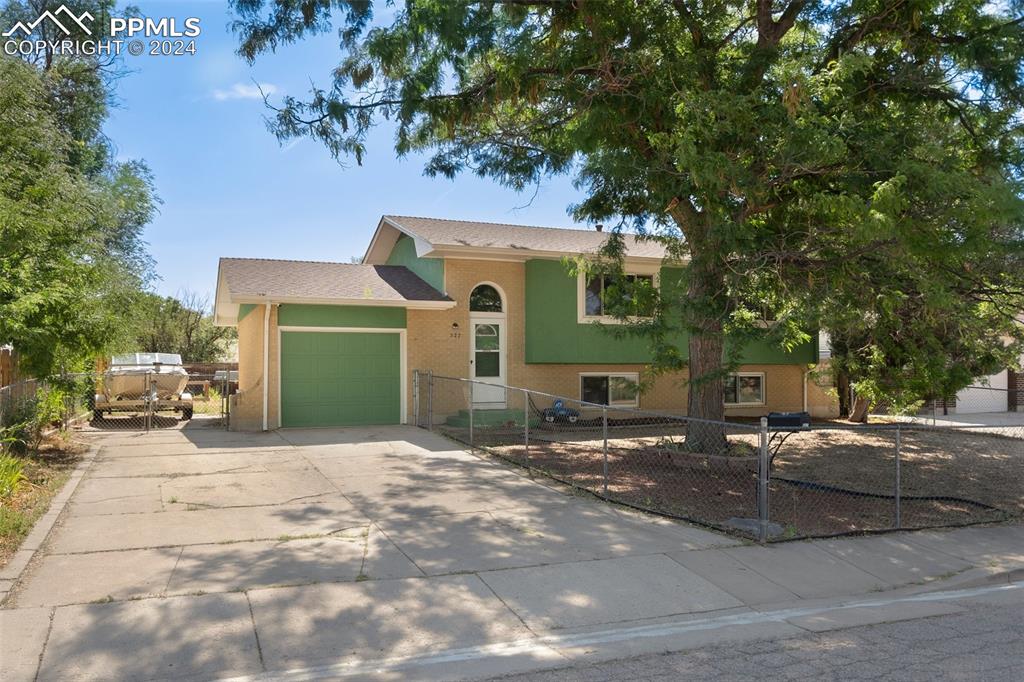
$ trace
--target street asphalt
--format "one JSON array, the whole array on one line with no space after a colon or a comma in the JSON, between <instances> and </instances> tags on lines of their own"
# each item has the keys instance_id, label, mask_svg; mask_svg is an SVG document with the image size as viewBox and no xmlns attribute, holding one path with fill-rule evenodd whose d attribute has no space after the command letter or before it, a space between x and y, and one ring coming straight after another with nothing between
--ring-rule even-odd
<instances>
[{"instance_id":1,"label":"street asphalt","mask_svg":"<svg viewBox=\"0 0 1024 682\"><path fill-rule=\"evenodd\" d=\"M688 679L712 682L750 679L875 681L882 682L983 680L987 682L1018 682L1024 678L1024 629L1021 624L1024 601L1021 589L1017 594L958 601L964 610L958 613L837 630L819 634L807 633L783 639L766 639L735 644L714 645L681 652L664 653L502 677L502 682L608 682L619 680L650 682Z\"/></svg>"}]
</instances>

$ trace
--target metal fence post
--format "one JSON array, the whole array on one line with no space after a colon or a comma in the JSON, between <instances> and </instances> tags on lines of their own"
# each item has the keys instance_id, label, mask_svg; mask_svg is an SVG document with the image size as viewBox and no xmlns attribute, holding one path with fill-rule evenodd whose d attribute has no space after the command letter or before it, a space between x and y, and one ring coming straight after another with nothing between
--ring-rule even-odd
<instances>
[{"instance_id":1,"label":"metal fence post","mask_svg":"<svg viewBox=\"0 0 1024 682\"><path fill-rule=\"evenodd\" d=\"M768 421L766 417L761 417L760 421L757 500L759 524L758 539L760 543L766 543L768 539L769 509L769 465L770 467L768 448Z\"/></svg>"},{"instance_id":2,"label":"metal fence post","mask_svg":"<svg viewBox=\"0 0 1024 682\"><path fill-rule=\"evenodd\" d=\"M473 397L473 382L469 382L469 396L468 400L469 404L469 444L472 449L474 445L474 420Z\"/></svg>"},{"instance_id":3,"label":"metal fence post","mask_svg":"<svg viewBox=\"0 0 1024 682\"><path fill-rule=\"evenodd\" d=\"M603 454L603 493L606 500L608 496L608 422L607 406L602 409Z\"/></svg>"},{"instance_id":4,"label":"metal fence post","mask_svg":"<svg viewBox=\"0 0 1024 682\"><path fill-rule=\"evenodd\" d=\"M420 423L419 416L419 370L413 370L413 406L414 426L419 427Z\"/></svg>"},{"instance_id":5,"label":"metal fence post","mask_svg":"<svg viewBox=\"0 0 1024 682\"><path fill-rule=\"evenodd\" d=\"M433 429L433 403L434 383L433 370L427 370L428 384L427 407L427 427L431 432Z\"/></svg>"},{"instance_id":6,"label":"metal fence post","mask_svg":"<svg viewBox=\"0 0 1024 682\"><path fill-rule=\"evenodd\" d=\"M898 529L902 527L901 514L901 431L898 424L896 428L895 447L894 495L894 507L895 523L894 528Z\"/></svg>"},{"instance_id":7,"label":"metal fence post","mask_svg":"<svg viewBox=\"0 0 1024 682\"><path fill-rule=\"evenodd\" d=\"M145 399L145 404L146 408L145 413L145 431L148 433L151 429L153 413L153 383L152 372L147 371L146 376L146 384L145 388L146 392Z\"/></svg>"},{"instance_id":8,"label":"metal fence post","mask_svg":"<svg viewBox=\"0 0 1024 682\"><path fill-rule=\"evenodd\" d=\"M529 466L529 431L530 409L529 410L530 401L529 392L525 389L523 390L524 402L524 453L525 463Z\"/></svg>"}]
</instances>

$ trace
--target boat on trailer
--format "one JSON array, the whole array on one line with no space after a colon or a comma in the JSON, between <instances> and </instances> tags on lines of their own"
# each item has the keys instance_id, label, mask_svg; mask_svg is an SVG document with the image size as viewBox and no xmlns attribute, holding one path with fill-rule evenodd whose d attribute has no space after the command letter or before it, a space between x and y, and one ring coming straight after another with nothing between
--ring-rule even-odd
<instances>
[{"instance_id":1,"label":"boat on trailer","mask_svg":"<svg viewBox=\"0 0 1024 682\"><path fill-rule=\"evenodd\" d=\"M181 356L177 354L140 352L113 356L95 395L94 418L100 419L107 413L157 409L173 410L182 413L183 418L190 419L192 415L192 396L185 390L189 379L188 373L182 365Z\"/></svg>"}]
</instances>

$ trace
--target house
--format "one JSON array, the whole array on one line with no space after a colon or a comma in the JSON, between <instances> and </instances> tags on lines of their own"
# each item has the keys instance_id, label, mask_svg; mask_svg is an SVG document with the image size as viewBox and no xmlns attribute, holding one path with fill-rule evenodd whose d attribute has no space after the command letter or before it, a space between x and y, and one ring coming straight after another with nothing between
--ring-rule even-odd
<instances>
[{"instance_id":1,"label":"house","mask_svg":"<svg viewBox=\"0 0 1024 682\"><path fill-rule=\"evenodd\" d=\"M952 401L946 401L946 412L963 414L1014 411L1016 407L1016 393L1010 383L1015 381L1016 374L1011 369L1005 369L994 374L977 378L972 386L959 390Z\"/></svg>"},{"instance_id":2,"label":"house","mask_svg":"<svg viewBox=\"0 0 1024 682\"><path fill-rule=\"evenodd\" d=\"M645 340L616 337L595 322L616 323L602 311L603 279L569 275L563 257L596 252L608 237L599 232L384 215L360 264L229 258L220 260L215 305L215 324L238 327L239 391L233 398L231 423L237 429L400 423L412 421L412 370L431 370L437 375L471 378L497 386L474 388L474 404L479 410L506 408L504 384L616 406L686 413L685 375L658 377L638 391L637 385L651 357ZM829 409L833 401L807 377L818 356L816 340L787 352L761 343L745 348L743 364L727 382L726 413L732 416L758 416L773 410ZM658 286L673 279L673 270L664 266L662 246L627 237L626 273ZM439 402L435 413L443 418L445 406Z\"/></svg>"},{"instance_id":3,"label":"house","mask_svg":"<svg viewBox=\"0 0 1024 682\"><path fill-rule=\"evenodd\" d=\"M1007 368L993 374L976 378L972 385L957 392L955 397L934 401L926 405L923 412L931 412L933 408L939 414L972 414L1013 411L1024 411L1024 375L1011 368ZM1024 354L1019 358L1020 366L1024 366Z\"/></svg>"}]
</instances>

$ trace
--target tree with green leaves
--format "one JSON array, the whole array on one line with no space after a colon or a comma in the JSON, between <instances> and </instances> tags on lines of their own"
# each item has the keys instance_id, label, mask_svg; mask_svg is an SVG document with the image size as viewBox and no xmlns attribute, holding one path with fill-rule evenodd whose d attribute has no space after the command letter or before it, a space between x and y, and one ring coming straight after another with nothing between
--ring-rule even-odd
<instances>
[{"instance_id":1,"label":"tree with green leaves","mask_svg":"<svg viewBox=\"0 0 1024 682\"><path fill-rule=\"evenodd\" d=\"M936 329L926 320L952 313L978 318L960 328L973 333L997 316L1001 329L1020 335L1008 321L1020 309L1024 28L1021 0L993 4L979 0L854 0L846 3L805 0L634 0L630 3L595 0L417 0L387 9L388 17L375 17L375 3L356 0L234 0L241 55L248 60L339 25L341 57L325 87L315 87L306 98L284 97L270 124L280 140L309 135L339 157L363 158L368 131L385 119L396 122L396 153L430 152L426 173L449 177L469 171L521 190L552 174L571 173L587 197L570 210L578 221L615 221L602 268L621 261L623 227L665 245L669 263L685 264L682 282L661 291L654 319L629 328L651 339L659 369L689 369L689 414L709 419L723 418L723 374L738 361L745 340L758 336L788 347L807 339L812 325L869 325L923 315L914 333L928 338ZM872 350L889 356L873 367L901 361L899 342ZM924 342L915 353L944 352L944 345ZM680 330L689 333L686 350L673 346Z\"/></svg>"},{"instance_id":2,"label":"tree with green leaves","mask_svg":"<svg viewBox=\"0 0 1024 682\"><path fill-rule=\"evenodd\" d=\"M109 112L112 89L113 65L88 57L49 54L18 58L0 55L0 343L14 344L25 374L39 376L87 367L94 355L119 350L134 341L125 323L139 296L155 275L141 233L158 206L151 175L143 162L117 162L101 127ZM4 25L38 16L44 9L54 10L60 3L8 1L0 11ZM68 3L77 13L87 8L98 18L114 4L105 1ZM35 30L46 31L47 22L40 22Z\"/></svg>"},{"instance_id":3,"label":"tree with green leaves","mask_svg":"<svg viewBox=\"0 0 1024 682\"><path fill-rule=\"evenodd\" d=\"M176 353L180 355L185 363L221 362L228 351L228 345L238 337L234 328L214 326L208 300L186 290L176 297L164 297L151 293L144 295L137 308L136 350L144 352Z\"/></svg>"}]
</instances>

